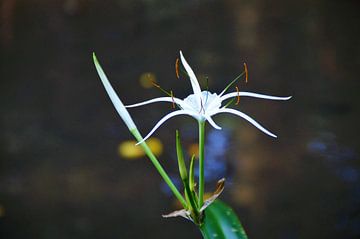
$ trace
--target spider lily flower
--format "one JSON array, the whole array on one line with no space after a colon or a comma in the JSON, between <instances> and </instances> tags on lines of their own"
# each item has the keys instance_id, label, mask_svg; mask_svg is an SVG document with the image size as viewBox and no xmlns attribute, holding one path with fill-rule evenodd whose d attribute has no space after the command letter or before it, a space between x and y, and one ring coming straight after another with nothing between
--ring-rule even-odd
<instances>
[{"instance_id":1,"label":"spider lily flower","mask_svg":"<svg viewBox=\"0 0 360 239\"><path fill-rule=\"evenodd\" d=\"M277 136L269 131L248 115L238 110L232 109L222 105L225 100L236 97L243 97L241 96L272 100L289 100L292 96L286 97L273 96L249 92L243 92L239 91L225 94L227 88L224 89L219 95L208 91L202 91L195 75L180 50L180 59L190 79L193 91L194 92L184 99L180 99L175 97L161 97L152 99L139 103L125 106L128 108L136 107L158 102L164 102L175 103L179 108L179 110L174 111L166 115L162 118L160 120L147 135L143 140L147 139L166 121L174 116L183 115L189 115L199 121L207 121L216 129L221 129L221 127L216 124L212 118L215 115L221 113L229 113L240 117L246 120L264 133L272 137L276 138Z\"/></svg>"}]
</instances>

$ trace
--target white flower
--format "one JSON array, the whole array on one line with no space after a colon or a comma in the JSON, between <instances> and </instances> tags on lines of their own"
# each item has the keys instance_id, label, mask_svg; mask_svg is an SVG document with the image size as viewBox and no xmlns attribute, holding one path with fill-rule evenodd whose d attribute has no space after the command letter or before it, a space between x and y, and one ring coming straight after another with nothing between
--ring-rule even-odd
<instances>
[{"instance_id":1,"label":"white flower","mask_svg":"<svg viewBox=\"0 0 360 239\"><path fill-rule=\"evenodd\" d=\"M212 118L215 115L221 113L230 113L242 117L264 133L268 135L276 138L277 136L270 132L249 116L240 111L222 106L222 103L229 98L244 96L272 100L287 100L291 98L291 96L287 97L282 97L272 96L248 92L234 92L225 94L226 88L219 95L208 91L202 91L195 75L180 50L180 55L181 61L190 79L193 91L194 92L182 100L174 97L161 97L152 99L139 103L125 106L128 108L136 107L157 102L164 102L175 103L180 109L172 112L164 116L153 128L144 139L145 140L149 138L164 122L173 117L179 115L189 115L200 121L208 121L215 129L221 129L221 127L216 124Z\"/></svg>"}]
</instances>

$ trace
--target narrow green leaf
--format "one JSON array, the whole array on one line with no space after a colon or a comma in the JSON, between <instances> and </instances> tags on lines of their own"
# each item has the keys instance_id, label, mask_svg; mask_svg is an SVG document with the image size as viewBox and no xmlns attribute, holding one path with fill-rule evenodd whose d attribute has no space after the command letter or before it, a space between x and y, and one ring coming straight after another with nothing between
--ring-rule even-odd
<instances>
[{"instance_id":1,"label":"narrow green leaf","mask_svg":"<svg viewBox=\"0 0 360 239\"><path fill-rule=\"evenodd\" d=\"M189 185L189 181L187 171L186 165L184 159L182 147L180 137L179 131L177 129L176 132L176 148L177 152L178 164L179 169L181 178L183 182L185 192L185 196L187 201L187 205L186 209L190 212L190 215L195 224L200 224L200 220L201 220L200 216L196 202L196 198L195 198L193 193L190 189Z\"/></svg>"},{"instance_id":2,"label":"narrow green leaf","mask_svg":"<svg viewBox=\"0 0 360 239\"><path fill-rule=\"evenodd\" d=\"M189 176L189 186L191 191L194 191L195 183L194 174L195 164L194 160L195 162L195 155L192 155L191 162L190 160Z\"/></svg>"},{"instance_id":3,"label":"narrow green leaf","mask_svg":"<svg viewBox=\"0 0 360 239\"><path fill-rule=\"evenodd\" d=\"M184 159L182 147L180 140L180 137L179 132L180 131L176 130L176 148L178 161L178 165L180 173L181 179L184 180L182 181L187 180L187 171Z\"/></svg>"},{"instance_id":4,"label":"narrow green leaf","mask_svg":"<svg viewBox=\"0 0 360 239\"><path fill-rule=\"evenodd\" d=\"M193 208L196 212L197 216L201 216L200 215L198 211L199 209L197 204L198 198L195 191L195 177L194 172L195 166L194 168L195 162L195 155L193 155L190 162L189 175L188 184L184 186L187 189L189 196L193 200L192 204ZM201 218L199 218L199 221L201 221Z\"/></svg>"},{"instance_id":5,"label":"narrow green leaf","mask_svg":"<svg viewBox=\"0 0 360 239\"><path fill-rule=\"evenodd\" d=\"M136 126L127 110L122 102L114 90L109 81L98 60L94 52L93 53L93 59L96 69L105 89L109 96L114 106L118 113L125 123L129 129L130 131L136 129Z\"/></svg>"},{"instance_id":6,"label":"narrow green leaf","mask_svg":"<svg viewBox=\"0 0 360 239\"><path fill-rule=\"evenodd\" d=\"M219 200L215 200L205 211L205 216L203 224L200 227L204 239L248 239L248 238L237 216L231 208L227 205Z\"/></svg>"}]
</instances>

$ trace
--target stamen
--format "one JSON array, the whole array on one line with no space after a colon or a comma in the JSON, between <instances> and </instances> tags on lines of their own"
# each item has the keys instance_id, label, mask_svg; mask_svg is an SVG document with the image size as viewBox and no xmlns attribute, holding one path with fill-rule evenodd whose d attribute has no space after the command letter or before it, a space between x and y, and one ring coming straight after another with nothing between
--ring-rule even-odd
<instances>
[{"instance_id":1,"label":"stamen","mask_svg":"<svg viewBox=\"0 0 360 239\"><path fill-rule=\"evenodd\" d=\"M240 75L238 75L235 79L230 82L220 94L220 96L224 94L236 81L246 73L244 70Z\"/></svg>"},{"instance_id":2,"label":"stamen","mask_svg":"<svg viewBox=\"0 0 360 239\"><path fill-rule=\"evenodd\" d=\"M151 83L153 86L157 88L168 96L172 98L172 108L176 109L175 108L175 104L181 109L182 109L181 106L176 103L175 102L174 95L172 90L169 91L171 92L169 92L165 90L159 85L153 81L151 81Z\"/></svg>"},{"instance_id":3,"label":"stamen","mask_svg":"<svg viewBox=\"0 0 360 239\"><path fill-rule=\"evenodd\" d=\"M161 88L160 85L158 85L155 81L151 80L151 84L156 87L159 88Z\"/></svg>"},{"instance_id":4,"label":"stamen","mask_svg":"<svg viewBox=\"0 0 360 239\"><path fill-rule=\"evenodd\" d=\"M164 89L154 81L151 81L151 83L152 85L160 90L167 95L171 97L172 97L172 94Z\"/></svg>"},{"instance_id":5,"label":"stamen","mask_svg":"<svg viewBox=\"0 0 360 239\"><path fill-rule=\"evenodd\" d=\"M205 110L201 99L200 102L201 107L199 113L201 113L202 109L205 115Z\"/></svg>"},{"instance_id":6,"label":"stamen","mask_svg":"<svg viewBox=\"0 0 360 239\"><path fill-rule=\"evenodd\" d=\"M173 91L171 89L170 94L171 92L172 104L172 108L175 109L175 103L173 95Z\"/></svg>"},{"instance_id":7,"label":"stamen","mask_svg":"<svg viewBox=\"0 0 360 239\"><path fill-rule=\"evenodd\" d=\"M238 105L240 101L240 92L238 87L236 85L235 87L238 94L237 96L237 100L235 104L236 105Z\"/></svg>"},{"instance_id":8,"label":"stamen","mask_svg":"<svg viewBox=\"0 0 360 239\"><path fill-rule=\"evenodd\" d=\"M245 77L245 81L247 84L248 80L248 70L247 65L248 64L244 63Z\"/></svg>"},{"instance_id":9,"label":"stamen","mask_svg":"<svg viewBox=\"0 0 360 239\"><path fill-rule=\"evenodd\" d=\"M229 106L234 102L235 98L233 98L228 102L227 103L223 108L227 108Z\"/></svg>"},{"instance_id":10,"label":"stamen","mask_svg":"<svg viewBox=\"0 0 360 239\"><path fill-rule=\"evenodd\" d=\"M177 58L175 64L175 70L176 76L179 80L180 75L179 77L179 58Z\"/></svg>"}]
</instances>

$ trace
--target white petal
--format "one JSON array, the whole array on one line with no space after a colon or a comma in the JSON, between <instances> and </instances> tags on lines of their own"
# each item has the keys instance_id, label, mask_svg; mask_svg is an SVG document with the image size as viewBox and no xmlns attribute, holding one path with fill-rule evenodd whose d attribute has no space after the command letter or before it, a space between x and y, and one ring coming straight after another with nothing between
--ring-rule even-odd
<instances>
[{"instance_id":1,"label":"white petal","mask_svg":"<svg viewBox=\"0 0 360 239\"><path fill-rule=\"evenodd\" d=\"M187 62L182 53L182 51L180 51L180 55L181 61L183 65L189 76L194 93L199 99L196 99L200 102L198 102L200 105L201 95L201 89L197 79L193 71Z\"/></svg>"},{"instance_id":2,"label":"white petal","mask_svg":"<svg viewBox=\"0 0 360 239\"><path fill-rule=\"evenodd\" d=\"M93 53L93 59L96 69L105 89L118 113L125 123L129 129L130 130L134 129L137 127L136 126L128 112L116 93L110 83L107 77L99 63L96 57L95 53Z\"/></svg>"},{"instance_id":3,"label":"white petal","mask_svg":"<svg viewBox=\"0 0 360 239\"><path fill-rule=\"evenodd\" d=\"M183 115L187 114L188 115L193 116L190 112L183 110L176 110L178 111L174 111L166 115L161 119L160 120L153 128L143 139L143 140L137 143L136 145L137 145L148 139L164 122L173 117L179 115Z\"/></svg>"},{"instance_id":4,"label":"white petal","mask_svg":"<svg viewBox=\"0 0 360 239\"><path fill-rule=\"evenodd\" d=\"M255 93L249 92L234 92L226 94L221 97L221 101L223 101L229 98L240 96L244 96L257 98L273 100L288 100L293 97L291 96L285 97L281 97L268 95Z\"/></svg>"},{"instance_id":5,"label":"white petal","mask_svg":"<svg viewBox=\"0 0 360 239\"><path fill-rule=\"evenodd\" d=\"M244 113L241 112L237 110L232 109L222 108L216 113L228 113L233 114L239 116L243 118L252 124L257 128L266 134L275 138L277 138L278 137L266 129L253 119L249 116Z\"/></svg>"},{"instance_id":6,"label":"white petal","mask_svg":"<svg viewBox=\"0 0 360 239\"><path fill-rule=\"evenodd\" d=\"M216 124L210 116L205 116L206 119L210 124L212 126L216 129L221 130L221 127Z\"/></svg>"},{"instance_id":7,"label":"white petal","mask_svg":"<svg viewBox=\"0 0 360 239\"><path fill-rule=\"evenodd\" d=\"M143 102L137 103L135 104L127 105L124 107L131 108L141 106L157 102L169 102L173 103L173 102L180 105L181 104L183 100L173 97L158 97L160 98L156 98L148 100Z\"/></svg>"}]
</instances>

